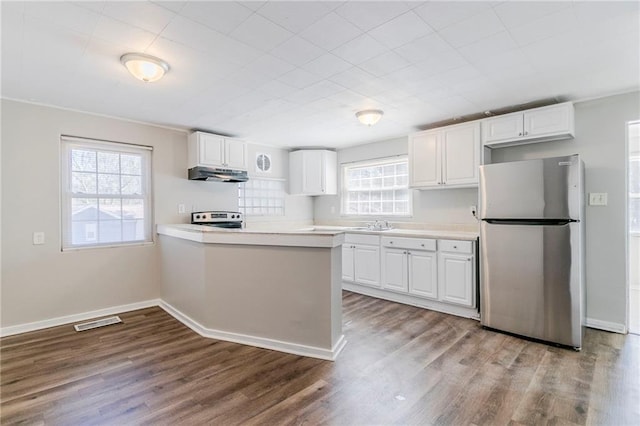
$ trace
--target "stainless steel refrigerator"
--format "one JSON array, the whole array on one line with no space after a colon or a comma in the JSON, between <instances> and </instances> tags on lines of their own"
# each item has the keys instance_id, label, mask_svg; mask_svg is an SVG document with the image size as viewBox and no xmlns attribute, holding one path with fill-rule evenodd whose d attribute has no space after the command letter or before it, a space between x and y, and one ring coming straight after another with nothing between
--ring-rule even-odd
<instances>
[{"instance_id":1,"label":"stainless steel refrigerator","mask_svg":"<svg viewBox=\"0 0 640 426\"><path fill-rule=\"evenodd\" d=\"M583 192L584 166L578 155L493 164L480 166L480 293L481 323L487 327L580 349L582 345L584 317L584 200Z\"/></svg>"}]
</instances>

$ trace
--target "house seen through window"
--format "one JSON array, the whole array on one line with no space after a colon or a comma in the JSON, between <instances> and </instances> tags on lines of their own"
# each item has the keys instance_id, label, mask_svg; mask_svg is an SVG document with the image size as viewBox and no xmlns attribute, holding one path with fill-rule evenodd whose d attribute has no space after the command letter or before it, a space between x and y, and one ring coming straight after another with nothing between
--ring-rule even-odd
<instances>
[{"instance_id":1,"label":"house seen through window","mask_svg":"<svg viewBox=\"0 0 640 426\"><path fill-rule=\"evenodd\" d=\"M61 163L62 171L62 249L94 246L152 242L152 224L150 184L151 149L146 147L89 140L67 137L62 137Z\"/></svg>"}]
</instances>

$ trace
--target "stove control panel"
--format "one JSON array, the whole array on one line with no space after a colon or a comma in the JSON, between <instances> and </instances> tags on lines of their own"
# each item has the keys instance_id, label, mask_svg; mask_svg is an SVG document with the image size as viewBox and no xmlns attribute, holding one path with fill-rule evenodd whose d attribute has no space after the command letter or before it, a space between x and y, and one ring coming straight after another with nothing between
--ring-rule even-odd
<instances>
[{"instance_id":1,"label":"stove control panel","mask_svg":"<svg viewBox=\"0 0 640 426\"><path fill-rule=\"evenodd\" d=\"M191 224L202 224L222 222L242 222L243 220L242 214L240 212L218 211L205 211L201 212L192 212L191 217Z\"/></svg>"}]
</instances>

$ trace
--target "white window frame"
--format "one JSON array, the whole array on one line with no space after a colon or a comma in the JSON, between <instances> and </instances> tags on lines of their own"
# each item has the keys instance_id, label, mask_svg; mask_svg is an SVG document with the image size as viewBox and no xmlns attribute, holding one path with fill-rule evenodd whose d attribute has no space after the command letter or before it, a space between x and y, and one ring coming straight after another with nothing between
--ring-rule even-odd
<instances>
[{"instance_id":1,"label":"white window frame","mask_svg":"<svg viewBox=\"0 0 640 426\"><path fill-rule=\"evenodd\" d=\"M78 250L95 248L128 246L149 244L153 243L153 212L151 172L152 162L152 147L61 135L61 180L61 247L62 251ZM142 200L144 213L144 237L141 239L101 243L97 242L91 243L74 244L72 240L73 223L72 218L72 204L74 199L80 198L97 199L132 200ZM73 149L78 149L90 151L140 155L142 159L142 173L141 178L142 194L100 194L97 187L95 194L72 193L72 167L71 154ZM126 174L120 173L115 174L121 177ZM99 241L98 234L94 240ZM97 233L100 226L96 226ZM121 218L121 223L125 220Z\"/></svg>"},{"instance_id":2,"label":"white window frame","mask_svg":"<svg viewBox=\"0 0 640 426\"><path fill-rule=\"evenodd\" d=\"M270 216L277 217L285 215L286 201L285 179L265 178L261 177L259 178L251 178L248 182L238 184L238 208L241 213L248 217L253 217ZM277 182L280 187L275 189L267 188L254 188L255 182ZM249 190L251 195L246 195ZM256 210L261 210L257 213L256 214Z\"/></svg>"},{"instance_id":3,"label":"white window frame","mask_svg":"<svg viewBox=\"0 0 640 426\"><path fill-rule=\"evenodd\" d=\"M408 156L395 156L377 159L346 163L341 165L341 211L341 216L352 218L369 218L373 217L386 218L409 218L413 216L413 190L409 187L408 164ZM408 195L407 204L408 202L408 211L405 213L357 213L359 214L348 213L347 208L348 192L346 175L349 169L354 168L383 166L401 162L407 162L407 182L406 186L389 188L381 188L380 191L385 190L406 190Z\"/></svg>"}]
</instances>

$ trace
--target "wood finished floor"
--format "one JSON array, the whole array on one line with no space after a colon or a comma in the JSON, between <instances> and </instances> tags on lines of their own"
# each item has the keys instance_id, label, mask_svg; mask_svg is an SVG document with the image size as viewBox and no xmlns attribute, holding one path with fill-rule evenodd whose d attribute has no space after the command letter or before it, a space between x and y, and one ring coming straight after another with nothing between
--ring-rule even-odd
<instances>
[{"instance_id":1,"label":"wood finished floor","mask_svg":"<svg viewBox=\"0 0 640 426\"><path fill-rule=\"evenodd\" d=\"M124 323L78 334L68 325L1 339L1 387L0 424L118 425L285 424L385 425L390 424L562 425L585 424L610 425L640 425L640 337L588 330L582 353L553 347L482 329L475 321L344 292L344 331L349 342L336 363L202 338L157 307L121 314Z\"/></svg>"}]
</instances>

